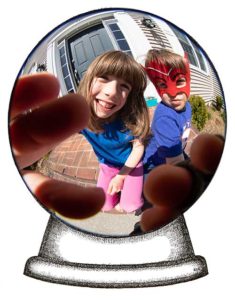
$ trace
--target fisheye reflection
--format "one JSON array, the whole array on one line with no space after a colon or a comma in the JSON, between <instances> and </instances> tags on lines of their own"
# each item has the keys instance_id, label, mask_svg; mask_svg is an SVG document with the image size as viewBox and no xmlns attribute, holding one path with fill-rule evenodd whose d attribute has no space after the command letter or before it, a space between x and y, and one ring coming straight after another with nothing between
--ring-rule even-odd
<instances>
[{"instance_id":1,"label":"fisheye reflection","mask_svg":"<svg viewBox=\"0 0 235 300\"><path fill-rule=\"evenodd\" d=\"M184 202L189 200L191 180L187 174L178 175L184 184L178 196L173 190L170 196L174 205L166 207L147 198L143 191L144 184L152 170L159 166L166 165L172 166L183 161L190 159L192 141L201 133L219 134L224 137L225 127L225 108L223 96L219 81L212 66L199 46L186 34L167 22L148 14L117 10L87 15L54 32L39 46L28 60L21 75L40 73L41 79L48 82L36 90L34 80L38 79L37 75L25 76L13 94L10 112L13 118L10 134L13 150L18 167L22 169L28 186L43 205L69 224L89 232L108 235L130 235L143 233L140 223L142 215L153 208L163 216L160 226L166 225L185 209L174 210L178 200ZM217 159L217 164L222 153L222 147L220 143ZM19 104L24 94L26 104ZM170 189L167 181L164 186L165 191ZM46 75L45 71L56 76L58 83L52 75ZM30 89L38 96L31 97ZM85 191L79 187L87 187Z\"/></svg>"}]
</instances>

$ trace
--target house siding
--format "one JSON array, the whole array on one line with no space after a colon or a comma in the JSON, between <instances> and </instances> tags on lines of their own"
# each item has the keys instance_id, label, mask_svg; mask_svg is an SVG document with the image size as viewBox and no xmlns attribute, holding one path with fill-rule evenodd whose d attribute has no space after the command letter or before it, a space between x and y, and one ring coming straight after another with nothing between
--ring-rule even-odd
<instances>
[{"instance_id":1,"label":"house siding","mask_svg":"<svg viewBox=\"0 0 235 300\"><path fill-rule=\"evenodd\" d=\"M131 16L139 27L140 27L142 31L145 35L149 42L152 48L157 49L165 48L172 49L172 48L166 36L162 30L158 25L157 23L153 21L153 22L155 25L155 27L153 28L149 28L142 24L142 22L143 16L142 16L138 14L134 14L130 13Z\"/></svg>"}]
</instances>

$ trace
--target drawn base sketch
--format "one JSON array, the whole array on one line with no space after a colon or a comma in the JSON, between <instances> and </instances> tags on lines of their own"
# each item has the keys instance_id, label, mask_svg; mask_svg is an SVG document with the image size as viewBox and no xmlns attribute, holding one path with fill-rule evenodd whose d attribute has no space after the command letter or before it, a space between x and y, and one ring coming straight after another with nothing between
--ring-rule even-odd
<instances>
[{"instance_id":1,"label":"drawn base sketch","mask_svg":"<svg viewBox=\"0 0 235 300\"><path fill-rule=\"evenodd\" d=\"M26 264L24 274L34 278L50 282L71 285L91 287L114 288L142 287L159 286L179 283L188 281L202 277L208 274L206 262L204 258L200 256L195 256L193 248L185 222L183 215L169 224L157 231L142 235L124 238L98 236L79 231L68 226L56 218L51 216L49 220L38 256L30 258Z\"/></svg>"}]
</instances>

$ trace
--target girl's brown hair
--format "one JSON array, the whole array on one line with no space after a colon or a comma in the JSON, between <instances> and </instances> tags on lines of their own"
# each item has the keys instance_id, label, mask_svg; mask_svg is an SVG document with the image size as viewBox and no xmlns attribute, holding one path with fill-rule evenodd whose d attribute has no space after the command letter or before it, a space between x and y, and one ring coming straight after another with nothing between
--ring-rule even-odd
<instances>
[{"instance_id":1,"label":"girl's brown hair","mask_svg":"<svg viewBox=\"0 0 235 300\"><path fill-rule=\"evenodd\" d=\"M166 49L152 49L148 51L145 62L145 67L148 67L150 63L150 62L154 61L158 63L158 64L165 65L170 68L178 68L186 72L185 62L185 58L181 56Z\"/></svg>"},{"instance_id":2,"label":"girl's brown hair","mask_svg":"<svg viewBox=\"0 0 235 300\"><path fill-rule=\"evenodd\" d=\"M147 83L145 71L141 65L135 61L132 57L125 53L120 51L109 51L97 57L90 65L80 83L78 89L78 93L84 96L90 108L90 118L88 127L91 131L98 132L103 131L103 124L109 122L112 118L112 117L105 119L98 118L94 112L92 100L90 94L91 86L94 78L111 75L124 80L130 84L132 88L129 94L126 102L123 108L117 113L116 117L120 117L127 129L131 130L132 134L143 140L145 140L149 134L150 127L150 123L148 110L144 96L144 92Z\"/></svg>"}]
</instances>

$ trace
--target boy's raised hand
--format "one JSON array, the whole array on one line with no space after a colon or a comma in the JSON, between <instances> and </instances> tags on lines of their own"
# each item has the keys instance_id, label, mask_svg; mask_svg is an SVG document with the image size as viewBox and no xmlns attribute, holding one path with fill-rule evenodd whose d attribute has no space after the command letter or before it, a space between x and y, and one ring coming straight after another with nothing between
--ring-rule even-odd
<instances>
[{"instance_id":1,"label":"boy's raised hand","mask_svg":"<svg viewBox=\"0 0 235 300\"><path fill-rule=\"evenodd\" d=\"M188 168L186 164L183 168L182 166L162 165L152 170L148 176L144 186L144 195L153 206L153 207L144 211L141 218L141 227L144 232L158 229L167 224L185 211L194 204L206 188L213 176L219 164L223 152L224 144L224 139L215 135L205 134L200 134L194 141L191 147L190 155L191 161Z\"/></svg>"},{"instance_id":2,"label":"boy's raised hand","mask_svg":"<svg viewBox=\"0 0 235 300\"><path fill-rule=\"evenodd\" d=\"M76 94L70 94L58 99L59 89L59 82L54 76L47 73L38 73L38 74L22 76L16 82L12 95L9 114L10 120L9 131L12 150L17 165L26 183L39 202L49 209L57 212L66 217L75 218L85 218L93 215L101 209L104 203L104 194L102 190L98 188L82 188L73 184L61 182L47 177L35 172L23 170L26 167L37 161L51 150L62 141L86 126L89 117L89 113L87 105L83 97Z\"/></svg>"}]
</instances>

